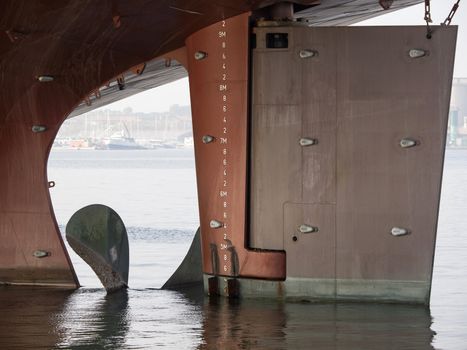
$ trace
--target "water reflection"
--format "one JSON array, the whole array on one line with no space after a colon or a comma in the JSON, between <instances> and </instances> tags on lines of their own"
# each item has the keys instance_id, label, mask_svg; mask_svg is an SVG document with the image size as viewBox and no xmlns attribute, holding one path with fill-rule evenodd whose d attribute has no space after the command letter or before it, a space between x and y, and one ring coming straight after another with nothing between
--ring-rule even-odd
<instances>
[{"instance_id":1,"label":"water reflection","mask_svg":"<svg viewBox=\"0 0 467 350\"><path fill-rule=\"evenodd\" d=\"M0 288L0 348L5 349L131 349L145 349L159 347L178 349L390 349L432 349L434 333L431 329L432 319L428 308L409 305L347 304L318 304L281 302L268 300L240 300L210 299L195 291L181 293L149 289L133 290L107 295L103 289L81 289L71 293L46 290L9 288Z\"/></svg>"},{"instance_id":2,"label":"water reflection","mask_svg":"<svg viewBox=\"0 0 467 350\"><path fill-rule=\"evenodd\" d=\"M59 314L62 310L66 300L71 292L36 288L34 289L28 288L0 287L0 349L51 349L59 342L61 335L55 328L51 320L51 316Z\"/></svg>"},{"instance_id":3,"label":"water reflection","mask_svg":"<svg viewBox=\"0 0 467 350\"><path fill-rule=\"evenodd\" d=\"M129 313L129 299L127 290L123 290L110 294L106 294L104 290L82 289L69 297L65 304L64 309L55 319L57 332L62 335L62 339L57 345L58 348L77 349L92 349L101 348L124 349L125 342L129 329L130 318Z\"/></svg>"},{"instance_id":4,"label":"water reflection","mask_svg":"<svg viewBox=\"0 0 467 350\"><path fill-rule=\"evenodd\" d=\"M255 300L245 300L233 303L221 299L204 304L203 342L198 349L218 349L222 348L237 349L378 349L433 349L431 344L435 333L430 328L432 322L429 308L407 305L350 304L318 304L284 303Z\"/></svg>"},{"instance_id":5,"label":"water reflection","mask_svg":"<svg viewBox=\"0 0 467 350\"><path fill-rule=\"evenodd\" d=\"M287 347L292 348L301 344L309 344L309 348L326 349L432 349L431 344L435 333L430 329L432 321L429 309L421 306L380 304L346 304L310 305L305 308L298 304L290 304L286 306L288 316L287 323Z\"/></svg>"}]
</instances>

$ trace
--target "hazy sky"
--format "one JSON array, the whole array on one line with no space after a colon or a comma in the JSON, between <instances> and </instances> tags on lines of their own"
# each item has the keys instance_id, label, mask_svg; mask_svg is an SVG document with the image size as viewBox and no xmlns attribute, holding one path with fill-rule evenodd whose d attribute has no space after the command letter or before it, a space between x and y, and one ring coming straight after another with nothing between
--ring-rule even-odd
<instances>
[{"instance_id":1,"label":"hazy sky","mask_svg":"<svg viewBox=\"0 0 467 350\"><path fill-rule=\"evenodd\" d=\"M130 107L137 112L158 112L167 111L171 105L177 104L184 105L190 104L188 83L188 79L186 78L164 86L147 91L126 99L104 107L119 110ZM457 42L456 61L454 73L454 77L467 77L467 0L461 2L452 24L459 25L459 29ZM390 13L359 23L358 25L424 25L424 3L405 9ZM432 17L434 24L439 24L446 18L452 7L454 0L432 0Z\"/></svg>"}]
</instances>

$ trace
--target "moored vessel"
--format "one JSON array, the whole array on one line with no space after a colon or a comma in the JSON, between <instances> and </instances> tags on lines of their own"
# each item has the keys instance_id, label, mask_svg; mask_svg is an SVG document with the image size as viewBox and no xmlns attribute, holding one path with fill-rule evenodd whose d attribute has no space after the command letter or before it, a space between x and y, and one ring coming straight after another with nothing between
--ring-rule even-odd
<instances>
[{"instance_id":1,"label":"moored vessel","mask_svg":"<svg viewBox=\"0 0 467 350\"><path fill-rule=\"evenodd\" d=\"M3 84L10 87L0 105L2 116L1 159L7 165L2 173L0 219L2 233L0 279L2 283L78 287L78 282L60 236L51 205L45 166L50 147L61 123L71 113L83 112L114 97L131 95L146 77L147 87L169 81L185 69L190 81L200 215L202 262L206 292L234 297L248 295L306 299L393 301L428 303L429 299L456 33L454 26L425 27L331 27L309 26L346 24L391 8L392 2L354 1L342 7L331 1L304 0L293 2L232 1L214 5L207 2L183 2L181 7L158 4L117 2L111 9L74 1L49 7L5 2L2 20L8 36L1 43ZM104 143L108 149L134 149L139 146L127 133L113 133ZM394 7L408 5L419 1L394 2ZM23 69L14 69L19 62L32 61ZM62 18L68 25L58 25L55 18ZM154 28L154 20L168 25ZM145 74L146 65L158 68Z\"/></svg>"}]
</instances>

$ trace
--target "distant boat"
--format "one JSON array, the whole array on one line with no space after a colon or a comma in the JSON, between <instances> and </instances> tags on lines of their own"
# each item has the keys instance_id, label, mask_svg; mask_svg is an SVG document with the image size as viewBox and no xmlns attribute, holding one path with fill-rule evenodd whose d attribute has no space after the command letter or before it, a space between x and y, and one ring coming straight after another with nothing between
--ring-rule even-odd
<instances>
[{"instance_id":1,"label":"distant boat","mask_svg":"<svg viewBox=\"0 0 467 350\"><path fill-rule=\"evenodd\" d=\"M136 150L147 149L145 147L135 141L130 135L126 126L123 122L121 123L122 127L121 130L115 132L110 135L110 137L104 137L101 143L95 149L118 150Z\"/></svg>"},{"instance_id":2,"label":"distant boat","mask_svg":"<svg viewBox=\"0 0 467 350\"><path fill-rule=\"evenodd\" d=\"M132 138L130 137L120 136L122 135L113 134L112 136L103 140L103 144L105 145L105 149L112 150L127 150L144 149L146 148L139 144Z\"/></svg>"}]
</instances>

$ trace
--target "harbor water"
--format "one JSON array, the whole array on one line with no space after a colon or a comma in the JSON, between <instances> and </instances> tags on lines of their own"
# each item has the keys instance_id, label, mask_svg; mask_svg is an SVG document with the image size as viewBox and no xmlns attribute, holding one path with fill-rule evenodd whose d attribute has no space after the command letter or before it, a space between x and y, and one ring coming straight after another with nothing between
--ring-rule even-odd
<instances>
[{"instance_id":1,"label":"harbor water","mask_svg":"<svg viewBox=\"0 0 467 350\"><path fill-rule=\"evenodd\" d=\"M185 149L116 151L80 150L53 150L49 161L48 177L57 183L51 193L57 220L62 230L73 213L85 205L96 203L106 204L118 212L127 226L130 246L130 287L127 291L107 295L90 268L69 249L82 288L75 291L66 291L9 287L0 287L0 349L299 349L467 349L467 150L448 150L446 154L431 303L430 307L388 304L282 302L274 300L241 300L209 299L197 290L180 292L164 291L159 289L180 263L190 244L198 225L196 181L193 151Z\"/></svg>"}]
</instances>

